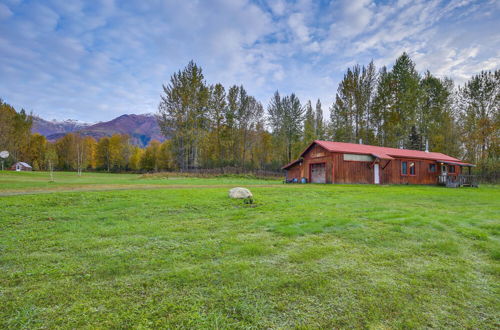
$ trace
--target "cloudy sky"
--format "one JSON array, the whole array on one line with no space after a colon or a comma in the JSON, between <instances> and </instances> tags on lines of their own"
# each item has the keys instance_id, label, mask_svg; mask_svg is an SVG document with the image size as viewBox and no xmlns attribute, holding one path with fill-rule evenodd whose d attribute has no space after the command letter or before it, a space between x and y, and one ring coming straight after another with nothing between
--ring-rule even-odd
<instances>
[{"instance_id":1,"label":"cloudy sky","mask_svg":"<svg viewBox=\"0 0 500 330\"><path fill-rule=\"evenodd\" d=\"M453 1L424 0L374 1L362 0L319 1L251 0L116 1L52 0L40 1L0 0L0 98L18 108L22 107L47 119L76 119L89 122L111 119L125 113L156 112L162 84L167 82L172 73L182 68L192 59L201 66L209 83L242 84L266 106L275 89L284 94L295 92L303 101L320 98L326 109L331 105L338 83L347 67L357 63L366 65L372 58L378 66L392 64L398 55L405 51L411 55L421 72L429 70L439 77L450 76L459 84L482 70L500 68L500 1L457 0Z\"/></svg>"}]
</instances>

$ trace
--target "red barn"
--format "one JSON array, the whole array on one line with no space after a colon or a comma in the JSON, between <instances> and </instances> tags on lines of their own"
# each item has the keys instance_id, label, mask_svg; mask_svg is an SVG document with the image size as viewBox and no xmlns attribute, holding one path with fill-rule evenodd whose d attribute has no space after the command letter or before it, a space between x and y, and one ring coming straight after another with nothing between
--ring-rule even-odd
<instances>
[{"instance_id":1,"label":"red barn","mask_svg":"<svg viewBox=\"0 0 500 330\"><path fill-rule=\"evenodd\" d=\"M286 182L299 182L304 178L310 183L383 184L442 184L450 186L476 185L470 173L470 169L473 165L441 153L383 147L359 144L315 140L300 155L298 159L282 167L286 172ZM464 174L464 168L469 168L468 175Z\"/></svg>"}]
</instances>

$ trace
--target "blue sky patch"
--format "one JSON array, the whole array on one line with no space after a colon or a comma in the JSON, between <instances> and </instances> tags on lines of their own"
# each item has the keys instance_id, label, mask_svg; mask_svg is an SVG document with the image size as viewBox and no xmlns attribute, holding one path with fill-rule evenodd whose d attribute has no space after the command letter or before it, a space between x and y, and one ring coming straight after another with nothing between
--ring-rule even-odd
<instances>
[{"instance_id":1,"label":"blue sky patch","mask_svg":"<svg viewBox=\"0 0 500 330\"><path fill-rule=\"evenodd\" d=\"M192 59L202 67L208 83L221 82L226 86L242 84L266 106L275 89L285 94L296 92L303 102L320 98L326 110L332 104L338 83L348 67L357 63L366 65L372 58L377 66L390 65L404 51L408 52L421 72L428 70L440 77L449 76L459 85L480 71L498 69L500 60L500 1L422 1L418 0L382 1L355 0L345 1L280 0L148 1L73 1L61 0L37 1L1 0L0 8L0 97L17 108L23 107L47 119L77 119L85 121L109 120L121 114L155 112L163 83L167 83L172 73L181 69Z\"/></svg>"}]
</instances>

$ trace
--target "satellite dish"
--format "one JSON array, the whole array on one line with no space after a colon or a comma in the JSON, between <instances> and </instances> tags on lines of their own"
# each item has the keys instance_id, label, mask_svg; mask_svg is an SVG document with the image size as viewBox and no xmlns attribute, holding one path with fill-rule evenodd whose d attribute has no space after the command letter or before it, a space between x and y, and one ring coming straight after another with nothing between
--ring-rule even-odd
<instances>
[{"instance_id":1,"label":"satellite dish","mask_svg":"<svg viewBox=\"0 0 500 330\"><path fill-rule=\"evenodd\" d=\"M6 158L10 157L9 156L9 152L7 151L1 151L0 153L0 157L5 159Z\"/></svg>"}]
</instances>

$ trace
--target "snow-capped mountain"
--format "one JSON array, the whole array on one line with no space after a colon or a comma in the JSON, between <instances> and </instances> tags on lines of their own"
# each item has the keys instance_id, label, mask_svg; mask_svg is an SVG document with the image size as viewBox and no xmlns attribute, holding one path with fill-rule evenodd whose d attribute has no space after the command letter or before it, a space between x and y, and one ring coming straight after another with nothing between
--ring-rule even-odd
<instances>
[{"instance_id":1,"label":"snow-capped mountain","mask_svg":"<svg viewBox=\"0 0 500 330\"><path fill-rule=\"evenodd\" d=\"M134 143L142 147L147 145L151 140L155 139L163 142L165 138L161 133L155 115L151 114L126 114L109 121L92 124L72 120L58 121L48 121L38 117L34 117L32 132L46 136L49 141L54 141L71 132L77 132L86 136L91 136L97 139L106 136L110 136L114 134L128 134Z\"/></svg>"}]
</instances>

